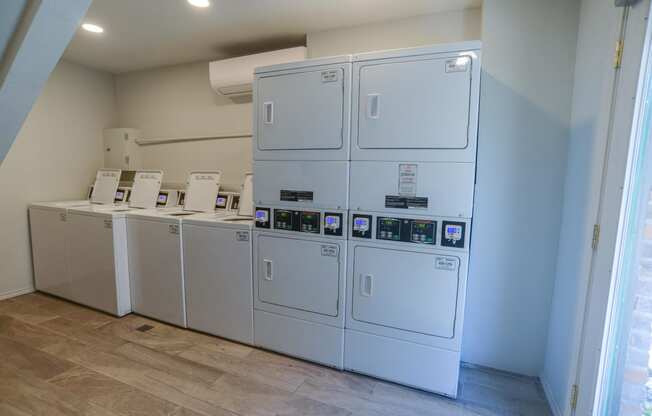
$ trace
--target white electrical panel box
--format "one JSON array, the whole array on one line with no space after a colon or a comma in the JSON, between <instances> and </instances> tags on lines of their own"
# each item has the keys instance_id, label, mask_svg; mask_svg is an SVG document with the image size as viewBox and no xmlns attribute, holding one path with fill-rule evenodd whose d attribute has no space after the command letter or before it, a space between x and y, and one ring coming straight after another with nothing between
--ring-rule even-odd
<instances>
[{"instance_id":1,"label":"white electrical panel box","mask_svg":"<svg viewBox=\"0 0 652 416\"><path fill-rule=\"evenodd\" d=\"M140 137L140 131L135 129L127 128L115 128L113 129L106 129L103 131L104 149L104 167L109 168L127 170L138 170L141 166L141 154L139 146L135 140Z\"/></svg>"}]
</instances>

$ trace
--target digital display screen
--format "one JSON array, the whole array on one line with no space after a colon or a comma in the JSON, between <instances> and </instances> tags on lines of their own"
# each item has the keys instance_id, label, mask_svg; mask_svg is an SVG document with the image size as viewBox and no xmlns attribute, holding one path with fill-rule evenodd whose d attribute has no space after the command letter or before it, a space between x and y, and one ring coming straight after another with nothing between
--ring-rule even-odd
<instances>
[{"instance_id":1,"label":"digital display screen","mask_svg":"<svg viewBox=\"0 0 652 416\"><path fill-rule=\"evenodd\" d=\"M267 218L267 212L263 211L256 211L256 217L257 219L266 220Z\"/></svg>"},{"instance_id":2,"label":"digital display screen","mask_svg":"<svg viewBox=\"0 0 652 416\"><path fill-rule=\"evenodd\" d=\"M339 220L337 217L329 216L327 216L326 219L326 224L329 225L333 225L338 224Z\"/></svg>"},{"instance_id":3,"label":"digital display screen","mask_svg":"<svg viewBox=\"0 0 652 416\"><path fill-rule=\"evenodd\" d=\"M364 218L356 218L355 223L356 226L367 226L369 221L368 219Z\"/></svg>"},{"instance_id":4,"label":"digital display screen","mask_svg":"<svg viewBox=\"0 0 652 416\"><path fill-rule=\"evenodd\" d=\"M160 193L158 197L158 198L157 202L160 204L166 204L168 199L168 194L166 193Z\"/></svg>"},{"instance_id":5,"label":"digital display screen","mask_svg":"<svg viewBox=\"0 0 652 416\"><path fill-rule=\"evenodd\" d=\"M289 221L291 216L290 213L291 212L283 211L276 211L276 215L278 220L287 221Z\"/></svg>"},{"instance_id":6,"label":"digital display screen","mask_svg":"<svg viewBox=\"0 0 652 416\"><path fill-rule=\"evenodd\" d=\"M117 201L123 201L124 199L124 191L120 190L116 192L115 199Z\"/></svg>"},{"instance_id":7,"label":"digital display screen","mask_svg":"<svg viewBox=\"0 0 652 416\"><path fill-rule=\"evenodd\" d=\"M216 207L219 208L226 208L227 202L227 197L219 195L218 196L216 200Z\"/></svg>"},{"instance_id":8,"label":"digital display screen","mask_svg":"<svg viewBox=\"0 0 652 416\"><path fill-rule=\"evenodd\" d=\"M426 223L422 223L416 222L413 225L413 229L416 231L424 233L427 232L430 224Z\"/></svg>"},{"instance_id":9,"label":"digital display screen","mask_svg":"<svg viewBox=\"0 0 652 416\"><path fill-rule=\"evenodd\" d=\"M447 232L450 233L454 233L458 232L458 227L448 227L448 228Z\"/></svg>"}]
</instances>

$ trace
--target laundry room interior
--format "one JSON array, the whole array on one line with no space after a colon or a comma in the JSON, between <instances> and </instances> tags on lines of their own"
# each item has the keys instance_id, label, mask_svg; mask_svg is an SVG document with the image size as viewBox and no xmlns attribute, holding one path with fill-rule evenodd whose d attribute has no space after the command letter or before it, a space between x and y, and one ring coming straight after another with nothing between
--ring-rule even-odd
<instances>
[{"instance_id":1,"label":"laundry room interior","mask_svg":"<svg viewBox=\"0 0 652 416\"><path fill-rule=\"evenodd\" d=\"M0 415L261 415L644 416L652 414L652 168L648 139L652 118L652 32L649 0L263 0L6 0L0 3L0 348Z\"/></svg>"}]
</instances>

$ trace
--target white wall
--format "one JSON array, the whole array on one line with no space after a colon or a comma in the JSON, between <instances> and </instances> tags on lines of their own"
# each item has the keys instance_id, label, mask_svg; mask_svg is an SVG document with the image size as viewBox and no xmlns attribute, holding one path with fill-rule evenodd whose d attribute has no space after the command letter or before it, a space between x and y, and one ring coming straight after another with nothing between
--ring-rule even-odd
<instances>
[{"instance_id":1,"label":"white wall","mask_svg":"<svg viewBox=\"0 0 652 416\"><path fill-rule=\"evenodd\" d=\"M464 361L528 375L538 375L543 365L557 253L565 172L579 4L579 0L485 0L483 7L483 65L477 174L477 190L462 354Z\"/></svg>"},{"instance_id":2,"label":"white wall","mask_svg":"<svg viewBox=\"0 0 652 416\"><path fill-rule=\"evenodd\" d=\"M2 192L0 226L2 233L0 240L0 297L31 289L33 284L27 210L28 204L35 201L71 199L82 199L97 169L102 165L102 129L111 126L114 116L113 76L62 61L55 68L0 168L0 188Z\"/></svg>"},{"instance_id":3,"label":"white wall","mask_svg":"<svg viewBox=\"0 0 652 416\"><path fill-rule=\"evenodd\" d=\"M481 9L467 9L469 10L447 12L352 27L318 32L308 33L307 42L310 57L329 56L377 50L390 49L427 45L437 43L459 42L465 40L475 40L480 39L482 14Z\"/></svg>"},{"instance_id":4,"label":"white wall","mask_svg":"<svg viewBox=\"0 0 652 416\"><path fill-rule=\"evenodd\" d=\"M209 83L208 62L197 63L129 73L116 76L116 90L117 116L121 127L132 127L140 129L144 138L169 138L214 136L222 134L251 133L252 117L252 103L236 104L212 91ZM188 173L192 170L221 169L223 173L222 180L226 187L237 189L242 181L244 172L251 170L252 151L250 138L203 141L141 146L144 169L163 169L165 182L184 183Z\"/></svg>"},{"instance_id":5,"label":"white wall","mask_svg":"<svg viewBox=\"0 0 652 416\"><path fill-rule=\"evenodd\" d=\"M544 368L541 377L553 406L560 411L566 411L570 389L575 373L573 364L574 347L579 341L579 319L588 279L591 255L592 228L596 219L609 115L610 88L613 78L613 61L614 45L619 35L619 17L621 10L614 7L612 3L599 0L583 0L578 38L572 111L571 128L563 211L562 231L560 235L555 284Z\"/></svg>"}]
</instances>

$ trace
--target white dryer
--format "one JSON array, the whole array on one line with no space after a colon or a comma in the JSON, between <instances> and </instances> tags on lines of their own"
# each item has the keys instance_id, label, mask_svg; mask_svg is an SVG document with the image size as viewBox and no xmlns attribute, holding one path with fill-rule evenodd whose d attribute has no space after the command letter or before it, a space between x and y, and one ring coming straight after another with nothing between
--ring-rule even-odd
<instances>
[{"instance_id":1,"label":"white dryer","mask_svg":"<svg viewBox=\"0 0 652 416\"><path fill-rule=\"evenodd\" d=\"M452 397L457 396L471 226L472 222L476 164L481 45L478 41L454 44L361 54L353 56L353 87L350 183L350 219L347 279L347 296L345 368Z\"/></svg>"},{"instance_id":2,"label":"white dryer","mask_svg":"<svg viewBox=\"0 0 652 416\"><path fill-rule=\"evenodd\" d=\"M252 246L253 210L251 196L252 181L251 174L246 174L242 194L245 198L241 202L237 215L224 215L224 213L213 213L193 216L182 223L184 276L185 280L187 321L190 328L247 344L253 344L253 301Z\"/></svg>"},{"instance_id":3,"label":"white dryer","mask_svg":"<svg viewBox=\"0 0 652 416\"><path fill-rule=\"evenodd\" d=\"M254 343L261 347L339 368L343 367L345 279L346 265L346 236L341 231L346 228L347 216L344 210L298 210L288 207L257 207L255 212L254 251Z\"/></svg>"},{"instance_id":4,"label":"white dryer","mask_svg":"<svg viewBox=\"0 0 652 416\"><path fill-rule=\"evenodd\" d=\"M399 215L352 211L351 215L348 252L345 368L354 371L453 397L457 395L469 245L470 221L453 217L427 217L406 213Z\"/></svg>"},{"instance_id":5,"label":"white dryer","mask_svg":"<svg viewBox=\"0 0 652 416\"><path fill-rule=\"evenodd\" d=\"M182 327L187 327L185 297L185 286L183 274L182 221L198 213L213 211L219 188L221 172L192 172L187 181L185 193L185 203L183 208L155 209L127 213L127 229L129 253L129 270L132 292L132 306L134 312Z\"/></svg>"},{"instance_id":6,"label":"white dryer","mask_svg":"<svg viewBox=\"0 0 652 416\"><path fill-rule=\"evenodd\" d=\"M69 272L70 268L66 258L68 243L67 215L69 208L88 206L92 204L109 204L113 203L119 182L121 171L113 169L99 169L92 187L97 192L91 192L88 200L32 203L29 208L29 216L35 286L37 290L66 298L71 298L72 285Z\"/></svg>"},{"instance_id":7,"label":"white dryer","mask_svg":"<svg viewBox=\"0 0 652 416\"><path fill-rule=\"evenodd\" d=\"M77 207L69 209L66 223L68 243L66 255L70 266L69 274L72 286L71 300L118 316L122 316L131 312L131 304L128 265L126 222L127 213L131 211L154 208L164 174L160 171L140 171L135 174L132 194L128 205Z\"/></svg>"}]
</instances>

